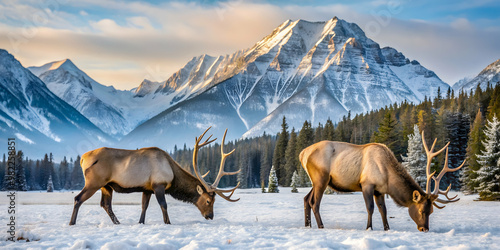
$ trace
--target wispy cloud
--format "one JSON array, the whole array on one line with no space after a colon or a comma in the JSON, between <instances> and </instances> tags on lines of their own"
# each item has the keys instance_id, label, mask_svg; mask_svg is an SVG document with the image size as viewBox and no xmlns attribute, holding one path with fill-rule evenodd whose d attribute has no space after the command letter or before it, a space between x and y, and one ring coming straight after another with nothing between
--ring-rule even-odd
<instances>
[{"instance_id":1,"label":"wispy cloud","mask_svg":"<svg viewBox=\"0 0 500 250\"><path fill-rule=\"evenodd\" d=\"M0 2L3 15L0 15L0 46L12 52L25 66L40 65L50 61L70 58L92 77L101 83L127 89L137 86L146 77L160 78L169 75L177 70L193 57L203 54L220 55L251 47L256 42L268 34L277 26L287 19L304 19L314 21L325 21L335 16L358 24L370 37L384 46L391 46L399 50L412 59L417 59L425 66L433 70L447 82L452 83L464 75L476 73L500 55L498 25L493 24L485 28L476 25L477 21L461 16L447 17L445 21L426 19L419 21L407 14L409 6L407 2L383 1L368 1L363 5L346 3L340 4L291 2L239 1L217 2L170 2L159 4L111 0L107 1L92 0L74 1L61 0L57 4L42 6L34 1ZM34 15L25 13L41 13L38 22ZM394 9L394 3L399 4L399 9ZM405 20L405 14L412 17Z\"/></svg>"}]
</instances>

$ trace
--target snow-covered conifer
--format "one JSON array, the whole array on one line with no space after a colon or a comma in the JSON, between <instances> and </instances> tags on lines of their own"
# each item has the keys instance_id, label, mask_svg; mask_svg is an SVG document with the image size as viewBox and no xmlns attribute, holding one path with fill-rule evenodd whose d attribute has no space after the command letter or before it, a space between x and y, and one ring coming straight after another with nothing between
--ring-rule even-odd
<instances>
[{"instance_id":1,"label":"snow-covered conifer","mask_svg":"<svg viewBox=\"0 0 500 250\"><path fill-rule=\"evenodd\" d=\"M477 172L477 177L475 180L479 185L476 189L479 193L481 200L491 200L500 199L500 168L499 164L500 156L500 123L495 114L490 121L489 120L484 131L485 139L482 143L485 149L480 155L477 155L480 168Z\"/></svg>"},{"instance_id":2,"label":"snow-covered conifer","mask_svg":"<svg viewBox=\"0 0 500 250\"><path fill-rule=\"evenodd\" d=\"M278 179L276 173L275 166L273 165L270 171L269 178L268 188L267 192L270 193L279 193L278 184Z\"/></svg>"},{"instance_id":3,"label":"snow-covered conifer","mask_svg":"<svg viewBox=\"0 0 500 250\"><path fill-rule=\"evenodd\" d=\"M408 136L409 140L408 141L408 145L407 156L402 156L403 161L403 165L412 177L417 183L420 187L424 188L426 184L426 175L425 171L426 161L426 156L423 149L422 139L418 127L415 123L414 128L414 132Z\"/></svg>"},{"instance_id":4,"label":"snow-covered conifer","mask_svg":"<svg viewBox=\"0 0 500 250\"><path fill-rule=\"evenodd\" d=\"M297 184L299 180L297 179L299 178L297 172L298 171L294 171L291 179L291 188L292 186L291 192L294 193L298 193L298 191L296 187L297 187Z\"/></svg>"},{"instance_id":5,"label":"snow-covered conifer","mask_svg":"<svg viewBox=\"0 0 500 250\"><path fill-rule=\"evenodd\" d=\"M47 192L53 192L54 188L53 186L52 175L49 175L47 186Z\"/></svg>"}]
</instances>

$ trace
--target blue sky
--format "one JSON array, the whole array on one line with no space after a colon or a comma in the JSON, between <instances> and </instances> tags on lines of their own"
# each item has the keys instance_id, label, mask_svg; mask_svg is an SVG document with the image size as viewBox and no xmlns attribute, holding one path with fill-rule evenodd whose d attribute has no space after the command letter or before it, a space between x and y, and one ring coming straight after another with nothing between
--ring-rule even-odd
<instances>
[{"instance_id":1,"label":"blue sky","mask_svg":"<svg viewBox=\"0 0 500 250\"><path fill-rule=\"evenodd\" d=\"M477 74L483 68L500 57L500 1L410 1L402 0L342 1L282 0L272 1L143 1L57 0L47 1L25 0L0 0L0 47L15 55L26 66L41 65L47 62L69 58L78 66L96 80L105 85L113 85L120 89L129 89L137 86L145 78L157 81L165 80L193 57L203 54L217 55L226 54L250 47L287 19L303 19L313 21L325 21L335 16L350 22L355 22L365 31L367 35L382 46L392 46L411 59L417 60L426 67L432 70L446 82L452 84L463 77Z\"/></svg>"}]
</instances>

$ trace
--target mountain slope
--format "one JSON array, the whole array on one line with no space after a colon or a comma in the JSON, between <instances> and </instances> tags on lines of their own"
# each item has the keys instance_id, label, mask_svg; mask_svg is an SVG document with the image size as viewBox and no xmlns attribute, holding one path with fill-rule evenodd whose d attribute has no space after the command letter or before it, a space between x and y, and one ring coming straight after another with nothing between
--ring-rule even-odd
<instances>
[{"instance_id":1,"label":"mountain slope","mask_svg":"<svg viewBox=\"0 0 500 250\"><path fill-rule=\"evenodd\" d=\"M326 22L287 21L282 24L269 35L250 48L219 59L205 56L195 58L170 78L177 81L168 81L155 92L166 91L177 91L185 86L200 86L208 90L189 97L189 101L180 103L139 126L123 139L123 143L136 143L140 138L149 137L148 145L166 146L170 147L188 142L207 127L212 125L216 134L222 133L227 126L235 132L229 139L237 138L246 130L245 136L257 136L264 132L273 133L279 131L279 123L283 115L287 116L290 127L300 127L306 118L315 124L320 122L324 123L329 116L335 122L349 111L355 114L405 100L419 103L425 96L433 97L438 87L445 89L450 86L443 82L431 71L426 69L415 61L411 61L392 48L380 48L378 44L365 36L364 32L355 24L334 18ZM169 139L174 135L180 139L172 141ZM190 83L185 85L172 83Z\"/></svg>"},{"instance_id":2,"label":"mountain slope","mask_svg":"<svg viewBox=\"0 0 500 250\"><path fill-rule=\"evenodd\" d=\"M204 55L192 59L184 68L174 74L164 82L154 82L146 79L136 88L129 91L117 90L111 86L105 86L95 81L76 66L69 59L53 62L37 67L29 67L28 69L46 83L47 87L56 95L70 104L102 130L116 138L121 138L140 124L161 112L206 90L215 79L210 73L222 70L217 68L218 65L224 65L232 60L229 56L216 58ZM207 70L209 71L204 75L197 75Z\"/></svg>"},{"instance_id":3,"label":"mountain slope","mask_svg":"<svg viewBox=\"0 0 500 250\"><path fill-rule=\"evenodd\" d=\"M100 84L92 79L86 74L75 66L69 59L48 63L39 67L29 67L28 69L46 83L47 87L56 95L71 105L98 127L105 132L111 135L123 135L131 130L130 124L126 121L123 115L119 112L117 108L109 104L98 98L94 93L93 86Z\"/></svg>"},{"instance_id":4,"label":"mountain slope","mask_svg":"<svg viewBox=\"0 0 500 250\"><path fill-rule=\"evenodd\" d=\"M462 90L468 93L472 90L475 90L478 85L484 90L486 89L488 82L494 86L500 82L500 59L489 65L479 73L475 78L462 80L453 85L453 89L457 91Z\"/></svg>"},{"instance_id":5,"label":"mountain slope","mask_svg":"<svg viewBox=\"0 0 500 250\"><path fill-rule=\"evenodd\" d=\"M14 137L18 138L18 150L23 150L26 155L41 157L43 153L52 152L60 156L80 154L99 145L112 145L112 139L110 138L76 110L51 92L42 81L21 65L14 57L4 50L0 50L0 134L3 138Z\"/></svg>"}]
</instances>

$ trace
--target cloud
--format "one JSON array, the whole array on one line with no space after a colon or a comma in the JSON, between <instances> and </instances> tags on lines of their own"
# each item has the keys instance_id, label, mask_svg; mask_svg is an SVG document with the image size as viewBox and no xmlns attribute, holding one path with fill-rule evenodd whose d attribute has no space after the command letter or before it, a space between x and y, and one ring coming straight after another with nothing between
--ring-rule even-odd
<instances>
[{"instance_id":1,"label":"cloud","mask_svg":"<svg viewBox=\"0 0 500 250\"><path fill-rule=\"evenodd\" d=\"M70 58L83 70L99 82L122 89L134 88L145 78L164 79L179 69L193 57L203 54L218 55L228 54L251 47L287 19L302 19L314 21L325 21L335 16L358 24L370 38L384 46L394 47L410 58L418 60L425 66L433 70L446 81L452 83L467 74L474 74L496 59L500 52L496 43L500 40L498 29L491 26L484 30L476 27L469 19L457 18L447 23L434 23L429 21L401 20L387 1L373 1L374 10L361 14L356 5L328 4L317 6L287 4L279 5L261 2L234 1L211 4L200 4L192 2L170 2L156 5L139 2L84 0L67 2L67 6L37 8L24 4L9 7L10 14L0 24L0 47L10 50L25 66L40 65L50 61ZM18 17L25 11L43 11L48 8L47 16L54 17L43 24L21 25L28 20ZM22 6L18 11L16 6Z\"/></svg>"},{"instance_id":2,"label":"cloud","mask_svg":"<svg viewBox=\"0 0 500 250\"><path fill-rule=\"evenodd\" d=\"M450 23L450 26L455 29L458 30L466 30L470 31L473 30L473 26L470 22L470 21L465 18L459 18L454 21Z\"/></svg>"}]
</instances>

